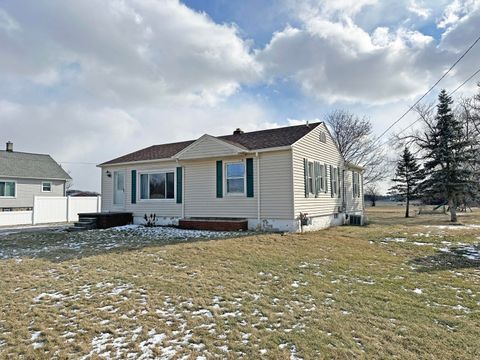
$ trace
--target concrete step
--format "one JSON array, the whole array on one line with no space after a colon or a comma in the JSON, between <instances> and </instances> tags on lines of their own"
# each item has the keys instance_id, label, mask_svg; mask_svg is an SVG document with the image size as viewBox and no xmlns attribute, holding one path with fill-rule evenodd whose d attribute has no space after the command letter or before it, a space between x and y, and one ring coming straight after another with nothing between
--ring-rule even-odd
<instances>
[{"instance_id":1,"label":"concrete step","mask_svg":"<svg viewBox=\"0 0 480 360\"><path fill-rule=\"evenodd\" d=\"M73 226L75 227L71 227L66 230L69 232L79 232L88 230L87 228L78 226Z\"/></svg>"},{"instance_id":2,"label":"concrete step","mask_svg":"<svg viewBox=\"0 0 480 360\"><path fill-rule=\"evenodd\" d=\"M79 222L96 222L97 219L96 218L88 217L80 217L79 220Z\"/></svg>"}]
</instances>

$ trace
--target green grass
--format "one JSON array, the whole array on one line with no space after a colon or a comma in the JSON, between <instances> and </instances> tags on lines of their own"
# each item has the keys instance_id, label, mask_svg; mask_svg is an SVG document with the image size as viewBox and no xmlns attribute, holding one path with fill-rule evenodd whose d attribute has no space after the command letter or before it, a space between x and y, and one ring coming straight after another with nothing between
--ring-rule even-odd
<instances>
[{"instance_id":1,"label":"green grass","mask_svg":"<svg viewBox=\"0 0 480 360\"><path fill-rule=\"evenodd\" d=\"M118 248L85 246L88 250L64 257L47 249L66 241L63 233L13 234L0 238L0 249L14 246L33 247L35 242L42 241L42 251L31 252L20 259L0 260L0 357L33 359L70 358L106 356L113 358L139 357L194 358L201 355L206 358L335 359L367 358L432 359L479 359L478 335L480 331L480 261L465 258L462 247L480 242L480 212L462 214L461 221L469 225L459 228L444 228L447 218L441 215L429 215L403 220L401 208L380 208L370 212L371 225L364 227L343 227L307 234L266 234L230 239L190 242L128 241ZM107 236L107 231L95 236Z\"/></svg>"}]
</instances>

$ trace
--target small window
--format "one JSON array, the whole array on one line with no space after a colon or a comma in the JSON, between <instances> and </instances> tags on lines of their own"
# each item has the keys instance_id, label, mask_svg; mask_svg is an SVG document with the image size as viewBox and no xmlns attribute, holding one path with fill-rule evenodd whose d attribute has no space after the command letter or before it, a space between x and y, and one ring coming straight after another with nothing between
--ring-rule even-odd
<instances>
[{"instance_id":1,"label":"small window","mask_svg":"<svg viewBox=\"0 0 480 360\"><path fill-rule=\"evenodd\" d=\"M313 162L309 162L308 165L308 181L309 191L312 195L313 194L315 193L314 182L314 164Z\"/></svg>"},{"instance_id":2,"label":"small window","mask_svg":"<svg viewBox=\"0 0 480 360\"><path fill-rule=\"evenodd\" d=\"M154 173L140 174L140 198L143 200L151 200L170 199L174 199L175 195L174 181L175 177L174 172L168 172L164 173Z\"/></svg>"},{"instance_id":3,"label":"small window","mask_svg":"<svg viewBox=\"0 0 480 360\"><path fill-rule=\"evenodd\" d=\"M51 192L52 190L52 183L50 182L42 182L42 192Z\"/></svg>"},{"instance_id":4,"label":"small window","mask_svg":"<svg viewBox=\"0 0 480 360\"><path fill-rule=\"evenodd\" d=\"M245 166L243 162L236 163L226 163L226 185L227 193L232 194L243 194L245 191Z\"/></svg>"},{"instance_id":5,"label":"small window","mask_svg":"<svg viewBox=\"0 0 480 360\"><path fill-rule=\"evenodd\" d=\"M338 194L338 173L337 168L332 168L333 170L331 175L332 177L332 190L334 194Z\"/></svg>"},{"instance_id":6,"label":"small window","mask_svg":"<svg viewBox=\"0 0 480 360\"><path fill-rule=\"evenodd\" d=\"M320 179L320 189L321 191L325 191L325 182L326 184L325 173L324 166L325 165L321 164L319 166L320 175L319 173Z\"/></svg>"},{"instance_id":7,"label":"small window","mask_svg":"<svg viewBox=\"0 0 480 360\"><path fill-rule=\"evenodd\" d=\"M319 135L319 138L320 142L325 143L326 143L326 133L322 131L321 131Z\"/></svg>"},{"instance_id":8,"label":"small window","mask_svg":"<svg viewBox=\"0 0 480 360\"><path fill-rule=\"evenodd\" d=\"M7 181L0 181L0 197L15 197L16 195L16 184L15 182Z\"/></svg>"},{"instance_id":9,"label":"small window","mask_svg":"<svg viewBox=\"0 0 480 360\"><path fill-rule=\"evenodd\" d=\"M353 187L353 197L359 197L359 174L355 172L352 173Z\"/></svg>"}]
</instances>

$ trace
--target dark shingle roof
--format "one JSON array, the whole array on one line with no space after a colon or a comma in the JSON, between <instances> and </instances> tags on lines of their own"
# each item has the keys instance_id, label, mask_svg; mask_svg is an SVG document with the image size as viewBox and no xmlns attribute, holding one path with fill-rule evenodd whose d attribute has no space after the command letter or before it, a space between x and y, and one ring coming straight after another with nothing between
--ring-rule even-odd
<instances>
[{"instance_id":1,"label":"dark shingle roof","mask_svg":"<svg viewBox=\"0 0 480 360\"><path fill-rule=\"evenodd\" d=\"M288 146L293 144L318 126L321 123L313 123L315 124L292 126L237 134L221 136L217 138L238 146L245 148L247 150L256 150ZM152 160L165 159L172 157L196 141L196 140L168 144L156 145L128 154L101 164L102 165L110 165L128 162Z\"/></svg>"},{"instance_id":2,"label":"dark shingle roof","mask_svg":"<svg viewBox=\"0 0 480 360\"><path fill-rule=\"evenodd\" d=\"M11 152L0 150L0 176L24 178L45 179L59 179L66 180L71 178L61 167L61 166L52 159L49 155L18 152Z\"/></svg>"}]
</instances>

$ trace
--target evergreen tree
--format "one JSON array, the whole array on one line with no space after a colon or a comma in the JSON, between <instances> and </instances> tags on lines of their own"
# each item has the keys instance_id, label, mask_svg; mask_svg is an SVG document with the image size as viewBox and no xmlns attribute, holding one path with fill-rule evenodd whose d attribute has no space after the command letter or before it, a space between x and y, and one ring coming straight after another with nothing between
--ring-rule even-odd
<instances>
[{"instance_id":1,"label":"evergreen tree","mask_svg":"<svg viewBox=\"0 0 480 360\"><path fill-rule=\"evenodd\" d=\"M391 179L397 184L391 188L390 187L389 193L398 197L402 200L406 200L406 210L405 217L408 218L409 216L410 201L419 196L419 186L421 182L425 177L423 171L417 163L415 159L407 147L405 147L404 151L397 163L395 178Z\"/></svg>"},{"instance_id":2,"label":"evergreen tree","mask_svg":"<svg viewBox=\"0 0 480 360\"><path fill-rule=\"evenodd\" d=\"M425 140L419 144L425 152L425 161L424 166L427 176L423 186L426 194L432 198L441 198L448 203L452 222L456 222L457 218L456 209L458 205L459 199L470 193L474 187L473 180L473 174L471 168L467 165L474 159L471 143L465 136L462 123L455 117L451 107L453 101L443 89L439 95L437 109L437 113L433 125L429 127L425 135Z\"/></svg>"}]
</instances>

